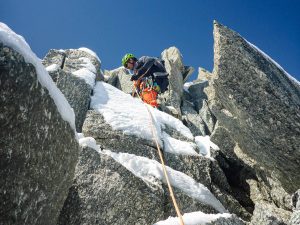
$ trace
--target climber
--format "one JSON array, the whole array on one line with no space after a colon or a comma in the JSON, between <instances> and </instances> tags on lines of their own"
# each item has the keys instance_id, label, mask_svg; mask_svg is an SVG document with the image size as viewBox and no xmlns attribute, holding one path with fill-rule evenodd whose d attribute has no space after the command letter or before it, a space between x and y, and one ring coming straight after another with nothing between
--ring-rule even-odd
<instances>
[{"instance_id":1,"label":"climber","mask_svg":"<svg viewBox=\"0 0 300 225\"><path fill-rule=\"evenodd\" d=\"M122 59L122 64L125 68L129 70L132 75L130 80L134 82L134 90L141 98L145 103L149 104L153 107L160 107L157 100L158 94L164 93L167 89L169 83L168 78L168 73L167 73L164 65L164 61L158 58L144 56L138 59L132 54L128 53Z\"/></svg>"}]
</instances>

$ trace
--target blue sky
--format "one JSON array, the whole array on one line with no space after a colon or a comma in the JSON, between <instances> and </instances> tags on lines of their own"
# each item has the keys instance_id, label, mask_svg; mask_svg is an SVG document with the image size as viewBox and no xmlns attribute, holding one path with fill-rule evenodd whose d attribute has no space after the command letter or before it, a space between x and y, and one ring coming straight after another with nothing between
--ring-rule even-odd
<instances>
[{"instance_id":1,"label":"blue sky","mask_svg":"<svg viewBox=\"0 0 300 225\"><path fill-rule=\"evenodd\" d=\"M166 48L173 46L178 47L184 58L185 65L190 65L196 68L200 66L209 70L213 70L213 23L214 19L234 30L268 54L293 76L300 80L300 1L294 0L191 0L180 1L176 0L154 0L150 1L134 0L72 0L67 1L59 0L44 1L40 0L0 0L0 21L5 23L17 33L24 37L38 57L43 58L49 49L61 49L87 47L96 52L102 61L102 69L112 69L120 66L120 62L123 55L128 52L134 53L138 57L143 55L158 56ZM193 78L198 74L194 73Z\"/></svg>"}]
</instances>

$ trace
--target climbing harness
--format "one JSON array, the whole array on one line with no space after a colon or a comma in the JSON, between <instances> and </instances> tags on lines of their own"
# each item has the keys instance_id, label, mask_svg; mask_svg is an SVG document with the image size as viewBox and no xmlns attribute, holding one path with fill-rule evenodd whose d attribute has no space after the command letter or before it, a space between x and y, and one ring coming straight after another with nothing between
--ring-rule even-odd
<instances>
[{"instance_id":1,"label":"climbing harness","mask_svg":"<svg viewBox=\"0 0 300 225\"><path fill-rule=\"evenodd\" d=\"M134 96L134 93L137 93L138 97L144 102L152 106L157 108L159 106L157 102L157 96L160 89L158 85L155 83L151 77L143 77L147 74L151 67L149 69L136 80L133 86L134 89L132 93L132 96Z\"/></svg>"},{"instance_id":2,"label":"climbing harness","mask_svg":"<svg viewBox=\"0 0 300 225\"><path fill-rule=\"evenodd\" d=\"M146 107L150 117L151 121L151 129L153 137L154 140L157 148L160 159L162 166L164 174L167 184L170 194L172 200L177 216L178 216L180 225L184 225L184 222L179 208L177 204L175 196L171 185L169 179L166 168L162 153L158 143L158 139L154 124L154 117L150 110L149 105L147 104L145 104L145 108ZM142 100L141 97L138 92L136 88L135 90L139 98Z\"/></svg>"},{"instance_id":3,"label":"climbing harness","mask_svg":"<svg viewBox=\"0 0 300 225\"><path fill-rule=\"evenodd\" d=\"M159 86L154 82L153 81L151 77L146 77L140 82L136 82L135 85L138 90L139 94L140 98L141 96L142 101L152 106L157 108L159 106L157 102L157 98L159 89Z\"/></svg>"}]
</instances>

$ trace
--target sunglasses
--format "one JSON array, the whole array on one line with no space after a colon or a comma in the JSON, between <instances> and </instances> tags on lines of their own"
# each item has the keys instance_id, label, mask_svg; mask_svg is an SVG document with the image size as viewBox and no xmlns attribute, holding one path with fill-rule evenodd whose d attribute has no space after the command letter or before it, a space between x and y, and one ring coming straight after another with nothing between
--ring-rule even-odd
<instances>
[{"instance_id":1,"label":"sunglasses","mask_svg":"<svg viewBox=\"0 0 300 225\"><path fill-rule=\"evenodd\" d=\"M128 66L128 64L134 64L136 62L129 60L128 60L125 65L126 65L126 69Z\"/></svg>"}]
</instances>

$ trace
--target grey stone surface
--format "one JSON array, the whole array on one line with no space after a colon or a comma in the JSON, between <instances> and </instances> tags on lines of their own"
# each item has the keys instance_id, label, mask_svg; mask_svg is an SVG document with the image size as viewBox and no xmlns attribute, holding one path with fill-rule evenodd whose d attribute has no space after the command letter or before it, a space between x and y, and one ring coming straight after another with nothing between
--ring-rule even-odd
<instances>
[{"instance_id":1,"label":"grey stone surface","mask_svg":"<svg viewBox=\"0 0 300 225\"><path fill-rule=\"evenodd\" d=\"M276 206L268 204L269 203L263 202L265 203L256 203L254 213L253 211L253 216L252 216L250 225L255 225L259 224L268 225L287 225L291 214L292 213L276 207Z\"/></svg>"},{"instance_id":2,"label":"grey stone surface","mask_svg":"<svg viewBox=\"0 0 300 225\"><path fill-rule=\"evenodd\" d=\"M206 225L247 225L248 223L242 220L235 215L230 216L232 217L226 218L219 218L216 220L209 223L206 223Z\"/></svg>"},{"instance_id":3,"label":"grey stone surface","mask_svg":"<svg viewBox=\"0 0 300 225\"><path fill-rule=\"evenodd\" d=\"M69 123L63 120L53 100L50 96L47 89L39 83L34 66L25 62L22 56L10 48L4 46L0 43L0 123L0 172L1 176L0 183L0 224L10 225L11 224L55 224L73 179L75 167L78 157L79 147L75 137L75 131L70 127Z\"/></svg>"},{"instance_id":4,"label":"grey stone surface","mask_svg":"<svg viewBox=\"0 0 300 225\"><path fill-rule=\"evenodd\" d=\"M93 87L86 83L87 82L71 73L81 69L86 69L91 72L95 74L96 79L100 80L103 78L99 78L101 73L100 66L100 62L93 56L84 51L76 49L60 50L55 50L51 49L48 53L44 59L43 58L43 63L46 67L50 66L54 63L60 66L58 69L49 71L49 73L58 87L63 93L74 110L75 116L76 130L81 133L82 129L83 123L85 119L87 110L88 110L90 101L90 96L92 92Z\"/></svg>"},{"instance_id":5,"label":"grey stone surface","mask_svg":"<svg viewBox=\"0 0 300 225\"><path fill-rule=\"evenodd\" d=\"M292 214L290 219L288 225L299 225L300 223L300 210L295 210Z\"/></svg>"},{"instance_id":6,"label":"grey stone surface","mask_svg":"<svg viewBox=\"0 0 300 225\"><path fill-rule=\"evenodd\" d=\"M211 152L216 161L211 161L204 157L190 156L179 156L164 152L167 165L190 176L198 182L204 184L229 211L237 215L229 218L221 218L208 224L222 225L247 224L238 217L255 224L299 224L299 191L292 195L299 188L300 146L299 136L300 132L300 89L298 84L287 77L284 72L236 33L216 22L214 32L215 44L214 48L215 54L213 74L200 68L198 78L189 89L189 93L183 91L183 84L191 74L192 68L184 65L179 50L174 47L165 50L162 55L169 73L170 85L169 90L160 96L163 111L183 120L195 135L210 135L211 140L221 148ZM1 91L0 122L1 126L0 155L1 178L0 189L0 224L55 224L72 179L78 147L70 128L66 122L61 120L53 102L44 88L38 83L33 66L25 63L21 56L7 48L2 48L0 52ZM108 156L89 148L83 148L76 169L76 175L59 218L59 224L151 224L175 215L166 186L159 181L150 184L135 176L124 167ZM88 111L90 95L92 90L84 81L73 76L72 72L85 68L96 74L96 79L103 80L103 76L98 59L86 52L75 49L68 50L50 50L43 62L46 67L56 64L57 68L49 73L54 81L64 94L74 109L76 116L76 128L87 136L93 136L102 148L138 155L159 161L154 142L133 136L125 135L120 131L115 131L108 125L100 114L92 110ZM191 198L178 189L173 188L182 212L202 211L208 213L217 213L214 209ZM126 69L121 67L115 70L105 72L108 82L127 93L132 93L132 83ZM174 138L190 142L178 132L166 126L164 131ZM8 90L17 93L11 96Z\"/></svg>"},{"instance_id":7,"label":"grey stone surface","mask_svg":"<svg viewBox=\"0 0 300 225\"><path fill-rule=\"evenodd\" d=\"M289 193L293 193L300 185L300 154L299 150L300 146L300 126L299 122L300 116L299 112L300 98L300 87L293 82L285 75L283 71L254 48L237 33L215 22L214 29L214 36L215 40L214 49L215 54L214 59L214 66L213 77L206 92L208 96L209 107L217 118L230 132L242 151L256 162L258 166L253 169L258 171L257 168L264 167L263 175L267 177L273 176L273 181L278 181L270 185L281 186Z\"/></svg>"},{"instance_id":8,"label":"grey stone surface","mask_svg":"<svg viewBox=\"0 0 300 225\"><path fill-rule=\"evenodd\" d=\"M217 119L210 109L208 104L207 101L208 100L203 100L201 106L201 108L199 110L199 115L204 122L204 123L206 126L206 134L210 134L214 131L216 123L217 123Z\"/></svg>"},{"instance_id":9,"label":"grey stone surface","mask_svg":"<svg viewBox=\"0 0 300 225\"><path fill-rule=\"evenodd\" d=\"M86 67L86 61L82 58L87 58L92 64L95 68L90 68L90 71L93 72L96 76L96 80L99 81L105 80L102 72L100 68L101 68L101 62L94 56L83 50L79 49L68 49L64 50L50 49L42 61L43 65L46 67L56 64L63 70L68 73L71 73Z\"/></svg>"},{"instance_id":10,"label":"grey stone surface","mask_svg":"<svg viewBox=\"0 0 300 225\"><path fill-rule=\"evenodd\" d=\"M79 69L83 68L87 68L96 75L96 80L99 81L105 80L104 79L103 75L100 69L101 67L101 63L96 57L92 55L87 52L80 49L66 49L65 52L66 56L64 65L63 70L64 70L71 73ZM86 66L86 61L82 58L87 58L92 63L95 68L96 71L90 70L91 69Z\"/></svg>"},{"instance_id":11,"label":"grey stone surface","mask_svg":"<svg viewBox=\"0 0 300 225\"><path fill-rule=\"evenodd\" d=\"M237 144L232 137L228 130L217 123L216 127L214 131L211 135L211 141L220 147L219 151L214 152L214 156L218 162L219 165L222 169L230 186L232 194L237 201L250 213L252 213L254 209L254 201L262 200L266 198L269 200L269 196L261 196L263 195L260 190L257 190L257 181L258 179L255 173L254 169L251 168L250 163L245 162L236 154L235 149L237 148ZM219 175L215 177L218 179Z\"/></svg>"},{"instance_id":12,"label":"grey stone surface","mask_svg":"<svg viewBox=\"0 0 300 225\"><path fill-rule=\"evenodd\" d=\"M181 101L183 93L183 75L185 71L185 69L180 51L175 47L170 47L162 52L161 57L165 62L165 67L169 75L169 87L167 91L163 95L166 100L166 105L173 106L178 113L178 118L181 118L181 111L180 109Z\"/></svg>"},{"instance_id":13,"label":"grey stone surface","mask_svg":"<svg viewBox=\"0 0 300 225\"><path fill-rule=\"evenodd\" d=\"M292 197L292 200L293 212L289 221L289 225L296 225L300 224L300 189L298 189L294 194Z\"/></svg>"},{"instance_id":14,"label":"grey stone surface","mask_svg":"<svg viewBox=\"0 0 300 225\"><path fill-rule=\"evenodd\" d=\"M194 108L194 104L193 103L186 100L183 100L181 108L182 115L182 119L184 123L190 130L194 136L199 136L203 135L208 134L207 127L206 125L200 116Z\"/></svg>"},{"instance_id":15,"label":"grey stone surface","mask_svg":"<svg viewBox=\"0 0 300 225\"><path fill-rule=\"evenodd\" d=\"M165 219L169 216L175 216L176 214L170 198L169 193L165 185L158 180L154 183L148 183L135 176L120 164L115 161L109 156L98 152L88 147L83 147L81 152L79 161L76 167L76 174L73 185L69 190L69 194L60 215L58 224L152 224L157 221ZM217 213L214 209L196 200L191 198L178 189L174 188L174 192L179 206L183 212L202 211L208 213Z\"/></svg>"},{"instance_id":16,"label":"grey stone surface","mask_svg":"<svg viewBox=\"0 0 300 225\"><path fill-rule=\"evenodd\" d=\"M133 83L134 82L130 81L131 76L127 70L126 70L123 66L116 69L109 71L108 70L104 71L105 74L108 78L107 84L108 83L112 85L126 93L130 94L134 91L133 87Z\"/></svg>"},{"instance_id":17,"label":"grey stone surface","mask_svg":"<svg viewBox=\"0 0 300 225\"><path fill-rule=\"evenodd\" d=\"M211 140L216 144L223 147L216 154L215 158L216 158L225 174L232 189L232 194L249 213L253 213L254 208L257 203L275 204L283 210L289 212L291 211L290 202L291 198L277 182L270 177L266 177L265 174L264 169L258 166L256 161L252 159L243 153L227 129L217 124L215 129L211 136Z\"/></svg>"},{"instance_id":18,"label":"grey stone surface","mask_svg":"<svg viewBox=\"0 0 300 225\"><path fill-rule=\"evenodd\" d=\"M50 49L48 53L46 55L42 61L43 65L46 67L50 66L54 64L56 64L60 67L59 68L63 69L66 56L66 55L65 51L62 50Z\"/></svg>"},{"instance_id":19,"label":"grey stone surface","mask_svg":"<svg viewBox=\"0 0 300 225\"><path fill-rule=\"evenodd\" d=\"M87 110L89 109L90 100L91 92L92 94L92 89L90 85L86 83L83 79L80 79L77 77L64 71L65 70L57 69L59 70L53 72L49 72L50 76L52 77L56 77L56 84L58 88L59 88L66 98L74 110L75 116L76 131L81 132L82 130L83 123L86 117Z\"/></svg>"},{"instance_id":20,"label":"grey stone surface","mask_svg":"<svg viewBox=\"0 0 300 225\"><path fill-rule=\"evenodd\" d=\"M193 73L195 69L193 67L189 66L184 66L183 77L183 83L185 83L190 77Z\"/></svg>"},{"instance_id":21,"label":"grey stone surface","mask_svg":"<svg viewBox=\"0 0 300 225\"><path fill-rule=\"evenodd\" d=\"M299 210L300 210L300 189L299 189L293 194L292 199L292 205L294 209Z\"/></svg>"},{"instance_id":22,"label":"grey stone surface","mask_svg":"<svg viewBox=\"0 0 300 225\"><path fill-rule=\"evenodd\" d=\"M123 134L122 131L113 130L111 126L105 122L104 118L101 114L94 110L89 110L87 114L86 119L83 126L83 133L85 136L89 136L93 137L102 148L108 149L112 149L116 152L125 152L141 156L144 156L153 159L158 160L156 146L155 142L130 135ZM166 125L164 131L174 138L184 141L191 141L182 135L177 131L173 129Z\"/></svg>"},{"instance_id":23,"label":"grey stone surface","mask_svg":"<svg viewBox=\"0 0 300 225\"><path fill-rule=\"evenodd\" d=\"M214 115L211 111L207 103L207 96L204 90L209 84L207 80L201 80L197 79L199 80L193 81L193 84L189 86L188 91L190 96L192 96L192 100L194 107L195 110L198 114L198 116L196 117L199 122L201 121L201 122L198 127L202 130L202 135L209 135L213 132L215 124L217 120ZM184 110L184 107L187 105L183 102L182 106L182 110ZM191 117L193 116L188 116Z\"/></svg>"},{"instance_id":24,"label":"grey stone surface","mask_svg":"<svg viewBox=\"0 0 300 225\"><path fill-rule=\"evenodd\" d=\"M238 213L243 216L244 210L237 201L234 201L229 193L230 188L222 171L215 165L211 167L211 161L207 158L196 156L178 156L165 152L164 154L167 165L174 169L182 172L192 177L198 182L202 183L215 192L216 192L222 201L229 205L229 209L233 212ZM124 152L146 157L159 161L156 150L151 142L127 135L122 134L122 132L113 130L108 124L106 124L101 114L95 111L90 110L87 115L83 128L83 132L85 136L92 136L103 149L111 149L116 152ZM175 189L175 191L180 207L186 212L196 211L200 209L205 212L210 213L217 213L214 209L187 196L180 191ZM165 204L164 212L169 212L169 215L176 216L172 204ZM170 135L171 135L175 138L183 138L175 134L166 129ZM215 179L215 184L214 188L211 188L212 183L211 178ZM227 187L228 193L223 192ZM217 185L223 186L221 190ZM168 198L168 194L166 194L166 198Z\"/></svg>"},{"instance_id":25,"label":"grey stone surface","mask_svg":"<svg viewBox=\"0 0 300 225\"><path fill-rule=\"evenodd\" d=\"M124 167L115 161L109 156L101 154L90 148L84 147L81 152L79 161L76 167L76 174L75 179L60 215L58 224L101 224L105 225L110 224L152 224L156 221L164 218L164 212L163 208L166 200L166 196L164 196L164 191L160 183L153 185L148 184L136 177Z\"/></svg>"},{"instance_id":26,"label":"grey stone surface","mask_svg":"<svg viewBox=\"0 0 300 225\"><path fill-rule=\"evenodd\" d=\"M178 171L182 172L191 177L196 181L206 186L225 207L226 204L226 208L230 213L234 213L243 218L249 220L251 216L249 212L247 212L233 196L231 188L227 182L226 177L216 161L212 161L209 159L202 156L175 155L170 153L165 152L164 155L166 164L170 167Z\"/></svg>"},{"instance_id":27,"label":"grey stone surface","mask_svg":"<svg viewBox=\"0 0 300 225\"><path fill-rule=\"evenodd\" d=\"M168 166L178 171L182 172L191 177L196 181L201 183L207 187L208 188L210 188L211 184L210 165L210 160L204 157L200 156L175 155L171 153L165 152L164 153L165 161Z\"/></svg>"},{"instance_id":28,"label":"grey stone surface","mask_svg":"<svg viewBox=\"0 0 300 225\"><path fill-rule=\"evenodd\" d=\"M126 135L119 131L113 130L111 126L105 122L103 116L94 110L89 110L85 121L83 127L83 133L86 137L90 136L93 137L100 146L105 149L110 149L116 152L124 152L141 156L147 157L151 159L155 159L158 160L157 149L156 151L155 145L152 141L144 140L140 138L134 136Z\"/></svg>"},{"instance_id":29,"label":"grey stone surface","mask_svg":"<svg viewBox=\"0 0 300 225\"><path fill-rule=\"evenodd\" d=\"M199 80L203 81L208 80L208 81L212 78L213 74L205 69L200 67L198 69L198 75L197 80Z\"/></svg>"},{"instance_id":30,"label":"grey stone surface","mask_svg":"<svg viewBox=\"0 0 300 225\"><path fill-rule=\"evenodd\" d=\"M188 90L191 96L193 96L193 99L198 99L202 101L203 99L207 99L206 93L204 92L204 88L208 86L208 84L209 84L207 80L195 80L197 81L193 81L191 85L189 86Z\"/></svg>"}]
</instances>

